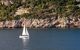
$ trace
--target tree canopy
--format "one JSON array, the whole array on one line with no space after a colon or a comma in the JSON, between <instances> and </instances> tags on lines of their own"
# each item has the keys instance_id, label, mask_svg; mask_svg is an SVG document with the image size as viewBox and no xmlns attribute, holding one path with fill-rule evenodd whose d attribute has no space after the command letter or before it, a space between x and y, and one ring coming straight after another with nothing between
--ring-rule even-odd
<instances>
[{"instance_id":1,"label":"tree canopy","mask_svg":"<svg viewBox=\"0 0 80 50\"><path fill-rule=\"evenodd\" d=\"M30 18L44 18L57 17L55 16L60 17L79 17L80 15L80 7L76 6L79 4L80 4L80 2L78 2L75 0L10 0L14 3L13 4L9 4L7 7L6 5L1 3L1 0L0 3L0 20L3 21L1 20L6 20L19 19L23 17ZM14 16L15 13L19 7L27 8L31 8L31 12L29 14L17 15L19 16Z\"/></svg>"}]
</instances>

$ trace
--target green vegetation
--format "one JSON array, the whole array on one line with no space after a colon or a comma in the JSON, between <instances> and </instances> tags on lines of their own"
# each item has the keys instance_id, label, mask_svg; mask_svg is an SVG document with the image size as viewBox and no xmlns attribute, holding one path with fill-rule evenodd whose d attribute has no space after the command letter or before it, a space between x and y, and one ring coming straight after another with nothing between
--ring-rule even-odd
<instances>
[{"instance_id":1,"label":"green vegetation","mask_svg":"<svg viewBox=\"0 0 80 50\"><path fill-rule=\"evenodd\" d=\"M80 2L78 2L75 0L25 0L25 2L21 2L24 0L12 0L13 4L9 4L8 6L5 5L0 2L0 21L9 20L15 19L19 19L23 17L30 18L48 18L55 17L59 18L64 17L80 17L80 7L76 6L76 4L77 6ZM31 12L28 14L26 14L15 16L14 15L16 11L19 7L27 8L31 8Z\"/></svg>"}]
</instances>

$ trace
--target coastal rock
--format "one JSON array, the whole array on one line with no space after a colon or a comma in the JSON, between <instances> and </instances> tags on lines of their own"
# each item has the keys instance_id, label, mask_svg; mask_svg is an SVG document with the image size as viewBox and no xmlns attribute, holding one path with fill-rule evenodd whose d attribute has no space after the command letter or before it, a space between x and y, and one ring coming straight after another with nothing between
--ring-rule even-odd
<instances>
[{"instance_id":1,"label":"coastal rock","mask_svg":"<svg viewBox=\"0 0 80 50\"><path fill-rule=\"evenodd\" d=\"M7 6L14 3L13 2L12 0L11 0L1 0L1 3Z\"/></svg>"},{"instance_id":2,"label":"coastal rock","mask_svg":"<svg viewBox=\"0 0 80 50\"><path fill-rule=\"evenodd\" d=\"M39 27L38 24L38 19L33 19L32 21L32 25L31 23L32 27L36 27L35 28Z\"/></svg>"},{"instance_id":3,"label":"coastal rock","mask_svg":"<svg viewBox=\"0 0 80 50\"><path fill-rule=\"evenodd\" d=\"M6 21L5 23L5 27L10 28L14 28L15 26L15 20L11 20L13 21Z\"/></svg>"},{"instance_id":4,"label":"coastal rock","mask_svg":"<svg viewBox=\"0 0 80 50\"><path fill-rule=\"evenodd\" d=\"M47 19L44 20L43 28L50 26L49 25L49 20Z\"/></svg>"},{"instance_id":5,"label":"coastal rock","mask_svg":"<svg viewBox=\"0 0 80 50\"><path fill-rule=\"evenodd\" d=\"M4 25L3 22L0 22L0 28L1 28L5 27L2 25Z\"/></svg>"},{"instance_id":6,"label":"coastal rock","mask_svg":"<svg viewBox=\"0 0 80 50\"><path fill-rule=\"evenodd\" d=\"M32 23L31 19L27 19L25 23L26 27L27 27L31 28L31 23Z\"/></svg>"},{"instance_id":7,"label":"coastal rock","mask_svg":"<svg viewBox=\"0 0 80 50\"><path fill-rule=\"evenodd\" d=\"M8 27L9 21L5 21L4 27Z\"/></svg>"},{"instance_id":8,"label":"coastal rock","mask_svg":"<svg viewBox=\"0 0 80 50\"><path fill-rule=\"evenodd\" d=\"M74 27L80 28L80 21L76 21L78 22L74 22Z\"/></svg>"},{"instance_id":9,"label":"coastal rock","mask_svg":"<svg viewBox=\"0 0 80 50\"><path fill-rule=\"evenodd\" d=\"M39 27L42 27L44 24L44 20L43 19L39 19Z\"/></svg>"},{"instance_id":10,"label":"coastal rock","mask_svg":"<svg viewBox=\"0 0 80 50\"><path fill-rule=\"evenodd\" d=\"M68 22L67 23L68 20L65 21L63 18L55 19L57 20L51 19L47 19L49 18L43 19L29 19L21 18L20 20L16 20L6 21L3 22L2 20L0 23L0 28L6 27L7 28L12 28L23 27L24 23L26 27L31 28L54 28L52 27L65 28L66 27L71 28L75 27L80 28L80 19L76 20L78 21L72 20L71 20Z\"/></svg>"},{"instance_id":11,"label":"coastal rock","mask_svg":"<svg viewBox=\"0 0 80 50\"><path fill-rule=\"evenodd\" d=\"M60 19L58 19L59 24L55 26L58 27L65 28L66 27L66 23L64 19L62 18Z\"/></svg>"}]
</instances>

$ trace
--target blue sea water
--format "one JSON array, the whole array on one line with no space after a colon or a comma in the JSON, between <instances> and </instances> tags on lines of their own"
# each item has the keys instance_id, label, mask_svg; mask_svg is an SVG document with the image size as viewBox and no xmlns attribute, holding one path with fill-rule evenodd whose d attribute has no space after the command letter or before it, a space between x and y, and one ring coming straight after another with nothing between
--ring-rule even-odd
<instances>
[{"instance_id":1,"label":"blue sea water","mask_svg":"<svg viewBox=\"0 0 80 50\"><path fill-rule=\"evenodd\" d=\"M24 39L20 39L19 36L21 35L22 31L22 29L6 29L0 30L0 50L80 50L80 29L64 29L52 28L54 29L50 28L48 29L28 29L29 33L30 34L29 39L25 39L24 41Z\"/></svg>"}]
</instances>

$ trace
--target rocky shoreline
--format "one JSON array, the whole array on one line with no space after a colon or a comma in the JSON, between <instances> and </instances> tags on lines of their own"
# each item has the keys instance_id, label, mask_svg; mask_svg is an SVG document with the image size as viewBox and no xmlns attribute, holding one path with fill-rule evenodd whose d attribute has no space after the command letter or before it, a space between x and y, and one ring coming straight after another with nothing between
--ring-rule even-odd
<instances>
[{"instance_id":1,"label":"rocky shoreline","mask_svg":"<svg viewBox=\"0 0 80 50\"><path fill-rule=\"evenodd\" d=\"M64 18L55 19L53 18L39 19L27 19L24 18L17 20L5 21L1 21L0 24L0 28L19 28L23 27L24 23L25 24L27 28L80 28L80 21L79 17L76 21L76 19L70 19L64 20Z\"/></svg>"}]
</instances>

